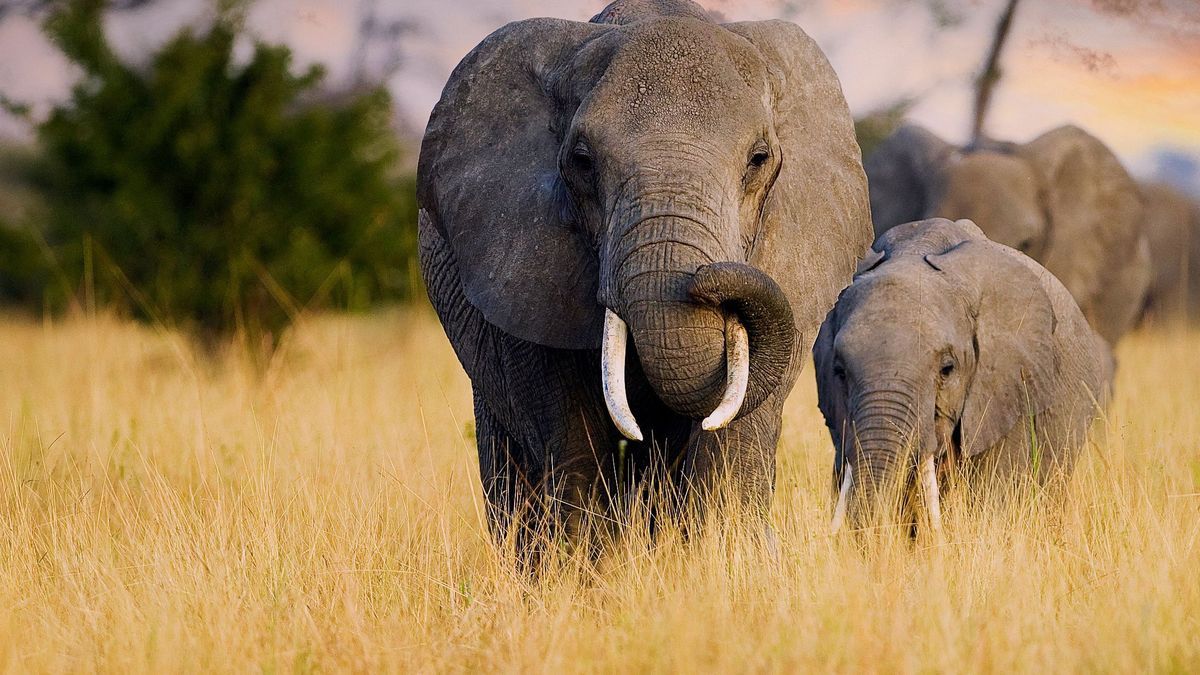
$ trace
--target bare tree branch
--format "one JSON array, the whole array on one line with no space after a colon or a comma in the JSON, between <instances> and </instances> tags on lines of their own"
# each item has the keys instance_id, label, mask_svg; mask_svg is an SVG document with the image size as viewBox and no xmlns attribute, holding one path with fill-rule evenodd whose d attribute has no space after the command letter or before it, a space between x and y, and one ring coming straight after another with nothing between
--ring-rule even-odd
<instances>
[{"instance_id":1,"label":"bare tree branch","mask_svg":"<svg viewBox=\"0 0 1200 675\"><path fill-rule=\"evenodd\" d=\"M1002 74L999 65L1000 59L1012 25L1013 19L1019 0L1008 0L1007 6L997 22L991 46L982 71L976 80L976 89L970 137L972 145L982 140L984 123L991 101L994 90Z\"/></svg>"}]
</instances>

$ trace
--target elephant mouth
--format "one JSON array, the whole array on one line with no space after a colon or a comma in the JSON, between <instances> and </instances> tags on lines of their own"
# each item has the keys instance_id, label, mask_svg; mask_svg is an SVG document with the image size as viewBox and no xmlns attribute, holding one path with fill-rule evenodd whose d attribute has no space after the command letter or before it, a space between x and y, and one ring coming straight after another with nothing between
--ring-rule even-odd
<instances>
[{"instance_id":1,"label":"elephant mouth","mask_svg":"<svg viewBox=\"0 0 1200 675\"><path fill-rule=\"evenodd\" d=\"M940 487L938 476L940 462L933 454L924 454L917 457L916 466L905 470L908 476L898 488L897 502L889 502L897 509L903 511L898 504L908 501L915 493L919 493L921 504L925 512L928 524L935 537L940 541L943 535ZM836 534L845 527L851 513L850 504L857 480L863 480L855 474L852 463L846 462L834 509L831 524L831 533Z\"/></svg>"},{"instance_id":2,"label":"elephant mouth","mask_svg":"<svg viewBox=\"0 0 1200 675\"><path fill-rule=\"evenodd\" d=\"M603 333L601 368L605 403L614 424L623 435L631 440L642 441L644 436L629 405L625 381L625 365L629 328L612 309L606 309ZM714 431L725 427L737 416L744 404L749 384L750 358L750 345L747 330L735 314L728 314L725 321L726 361L726 383L724 392L717 407L700 423L705 431Z\"/></svg>"},{"instance_id":3,"label":"elephant mouth","mask_svg":"<svg viewBox=\"0 0 1200 675\"><path fill-rule=\"evenodd\" d=\"M689 294L695 304L715 308L724 319L724 381L721 396L699 423L704 431L716 431L759 406L782 382L784 373L791 361L796 334L790 305L779 286L763 272L741 263L724 262L706 265L697 270L692 279ZM606 406L617 429L628 439L641 441L645 436L630 408L626 388L625 370L627 346L631 332L625 321L613 309L606 309L601 352L602 383Z\"/></svg>"},{"instance_id":4,"label":"elephant mouth","mask_svg":"<svg viewBox=\"0 0 1200 675\"><path fill-rule=\"evenodd\" d=\"M962 456L961 439L961 420L954 420L950 434L939 438L937 450L932 453L918 451L915 466L908 469L908 476L900 490L908 494L919 492L920 502L925 512L927 523L936 541L944 542L941 501L941 476L955 476ZM845 527L849 514L849 506L856 479L851 461L845 461L843 473L834 507L830 530L835 534Z\"/></svg>"}]
</instances>

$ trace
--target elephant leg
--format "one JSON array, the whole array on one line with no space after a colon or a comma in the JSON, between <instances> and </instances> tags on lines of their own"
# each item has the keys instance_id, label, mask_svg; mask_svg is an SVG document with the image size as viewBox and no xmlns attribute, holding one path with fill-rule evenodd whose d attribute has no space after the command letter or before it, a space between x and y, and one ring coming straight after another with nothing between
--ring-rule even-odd
<instances>
[{"instance_id":1,"label":"elephant leg","mask_svg":"<svg viewBox=\"0 0 1200 675\"><path fill-rule=\"evenodd\" d=\"M539 477L529 475L530 468L525 461L527 454L524 448L505 430L479 394L474 394L475 423L480 476L486 500L488 526L494 538L502 544L511 539L517 550L527 549L529 537L541 527L546 515L541 500L536 499Z\"/></svg>"},{"instance_id":2,"label":"elephant leg","mask_svg":"<svg viewBox=\"0 0 1200 675\"><path fill-rule=\"evenodd\" d=\"M701 516L719 498L733 499L742 514L766 519L774 490L776 465L775 458L781 427L782 400L777 392L771 395L760 407L719 430L708 432L696 425L689 442L681 479L690 509Z\"/></svg>"},{"instance_id":3,"label":"elephant leg","mask_svg":"<svg viewBox=\"0 0 1200 675\"><path fill-rule=\"evenodd\" d=\"M481 474L488 499L490 528L503 536L520 523L518 546L534 546L531 537L557 537L560 532L576 533L589 503L602 501L618 435L606 413L601 390L599 353L549 348L511 336L489 323L464 295L458 268L448 245L426 216L420 218L422 268L429 295L450 341L473 386Z\"/></svg>"}]
</instances>

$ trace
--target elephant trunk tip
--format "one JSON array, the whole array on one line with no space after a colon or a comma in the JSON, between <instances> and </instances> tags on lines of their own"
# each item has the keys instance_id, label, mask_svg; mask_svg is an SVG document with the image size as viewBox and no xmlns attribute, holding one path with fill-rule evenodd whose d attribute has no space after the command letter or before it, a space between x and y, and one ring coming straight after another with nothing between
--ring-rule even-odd
<instances>
[{"instance_id":1,"label":"elephant trunk tip","mask_svg":"<svg viewBox=\"0 0 1200 675\"><path fill-rule=\"evenodd\" d=\"M727 318L727 340L735 334L728 326L744 327L749 345L747 394L741 408L743 413L753 410L778 388L792 360L796 336L796 331L791 304L775 280L762 271L744 263L718 262L699 267L694 276L688 293L695 302L720 308ZM727 366L734 366L733 362L727 360Z\"/></svg>"}]
</instances>

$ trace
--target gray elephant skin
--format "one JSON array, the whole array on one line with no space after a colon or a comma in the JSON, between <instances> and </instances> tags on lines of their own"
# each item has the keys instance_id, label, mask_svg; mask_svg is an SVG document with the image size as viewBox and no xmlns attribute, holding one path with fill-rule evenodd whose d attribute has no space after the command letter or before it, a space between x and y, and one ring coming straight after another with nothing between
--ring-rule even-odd
<instances>
[{"instance_id":1,"label":"gray elephant skin","mask_svg":"<svg viewBox=\"0 0 1200 675\"><path fill-rule=\"evenodd\" d=\"M877 235L900 223L935 217L973 220L990 239L1021 251L1044 265L1066 286L1092 325L1112 345L1138 321L1150 279L1149 248L1142 231L1143 208L1139 189L1113 153L1099 140L1076 126L1058 127L1025 144L985 141L972 148L957 148L920 126L906 125L883 142L866 160L873 219Z\"/></svg>"},{"instance_id":2,"label":"gray elephant skin","mask_svg":"<svg viewBox=\"0 0 1200 675\"><path fill-rule=\"evenodd\" d=\"M1173 187L1162 183L1147 183L1140 186L1145 207L1143 229L1149 246L1152 274L1145 300L1144 321L1159 324L1180 321L1193 322L1200 321L1200 204Z\"/></svg>"},{"instance_id":3,"label":"gray elephant skin","mask_svg":"<svg viewBox=\"0 0 1200 675\"><path fill-rule=\"evenodd\" d=\"M589 23L537 18L503 26L469 53L451 75L428 124L419 159L418 196L422 270L431 300L473 386L480 471L494 533L503 534L535 522L574 539L585 508L612 513L621 497L654 476L693 501L722 479L753 513L766 513L773 490L775 453L783 406L821 321L871 241L868 194L851 120L837 77L815 43L795 25L781 21L717 24L694 3L660 0L614 3Z\"/></svg>"},{"instance_id":4,"label":"gray elephant skin","mask_svg":"<svg viewBox=\"0 0 1200 675\"><path fill-rule=\"evenodd\" d=\"M964 483L993 489L1025 476L1042 484L1067 474L1090 423L1111 387L1112 358L1106 342L1089 326L1067 289L1040 264L1010 248L991 241L972 222L931 219L892 227L877 240L851 285L842 293L821 328L813 350L820 407L834 443L835 527L844 521L860 527L876 522L919 487L931 517L941 512L936 499L950 472L962 477Z\"/></svg>"}]
</instances>

